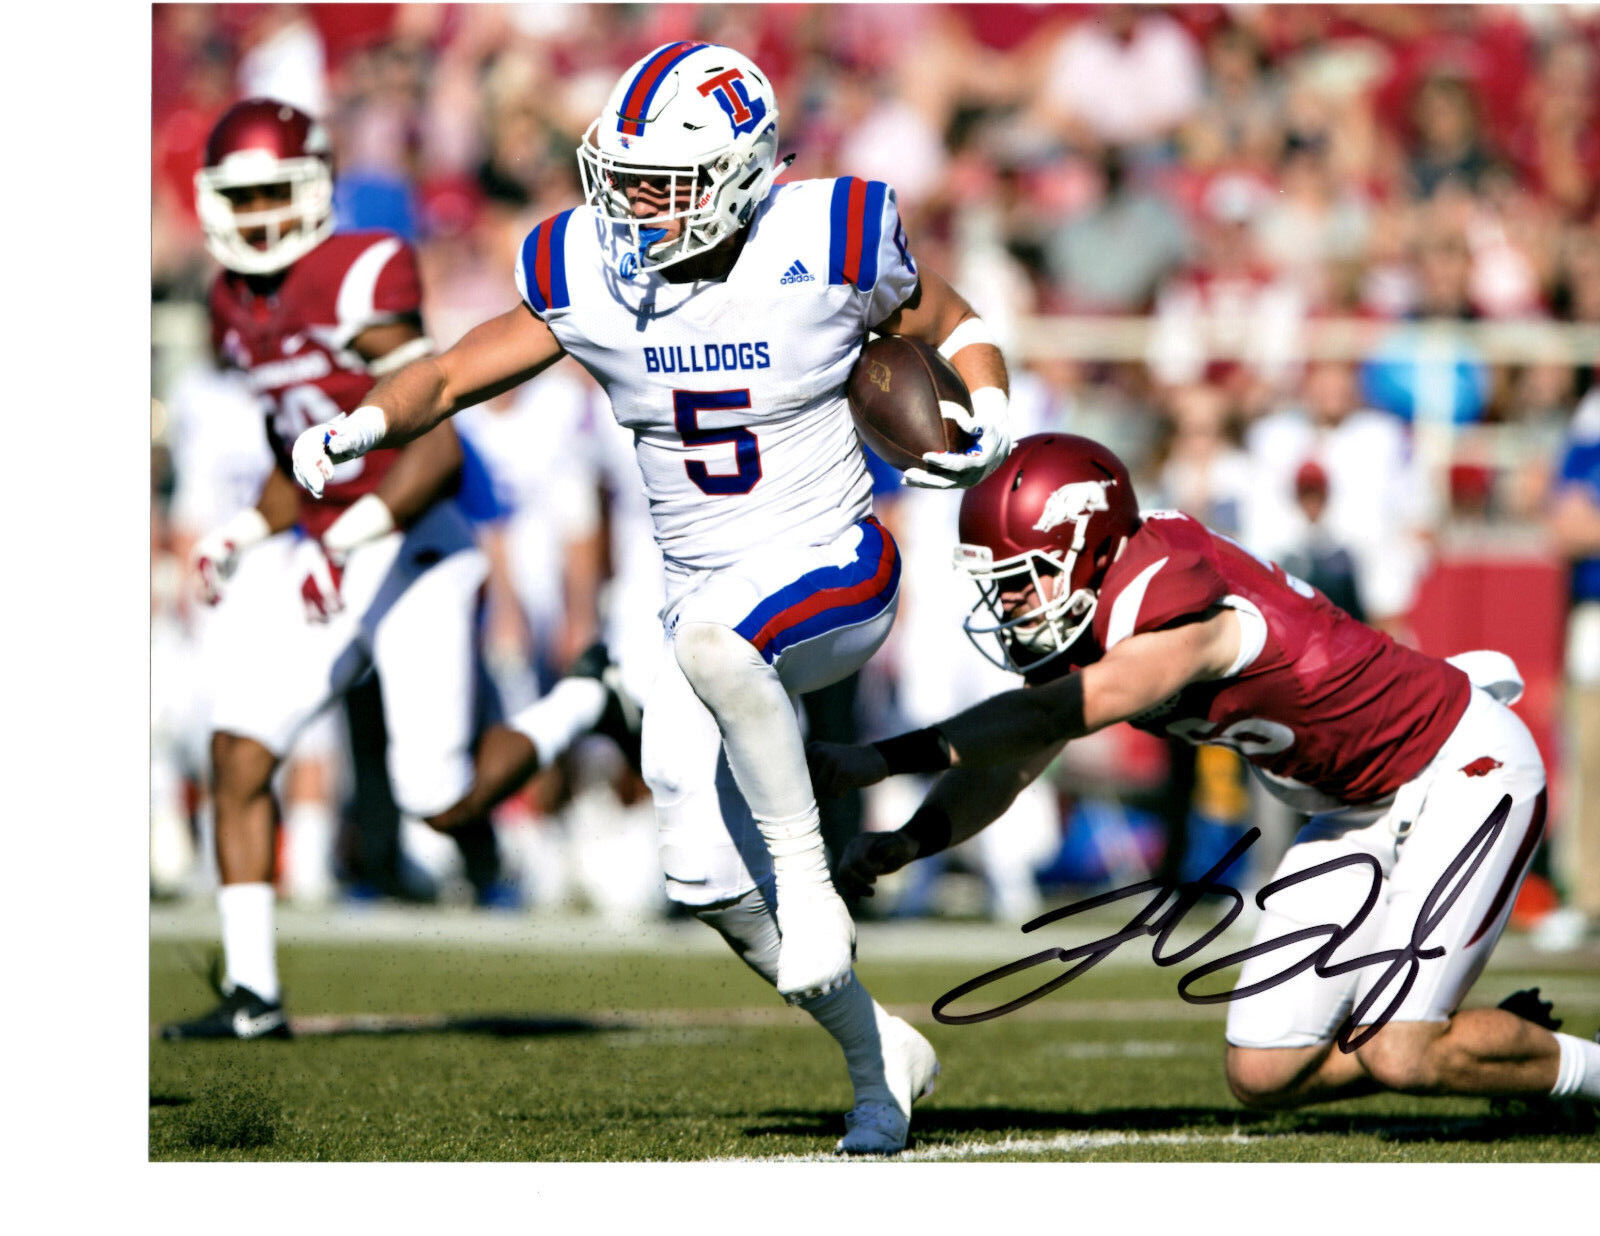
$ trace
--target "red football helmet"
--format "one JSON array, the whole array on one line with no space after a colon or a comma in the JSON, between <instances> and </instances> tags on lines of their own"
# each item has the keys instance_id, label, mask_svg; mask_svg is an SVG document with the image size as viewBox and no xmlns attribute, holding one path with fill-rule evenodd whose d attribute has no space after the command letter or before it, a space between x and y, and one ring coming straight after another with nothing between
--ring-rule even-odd
<instances>
[{"instance_id":1,"label":"red football helmet","mask_svg":"<svg viewBox=\"0 0 1600 1236\"><path fill-rule=\"evenodd\" d=\"M276 100L257 98L236 103L218 121L207 142L204 167L196 173L197 210L211 254L226 267L244 274L265 275L285 269L333 232L333 182L330 144L325 129L302 111ZM237 213L231 195L249 189L276 189L284 204ZM246 239L247 229L259 243Z\"/></svg>"},{"instance_id":2,"label":"red football helmet","mask_svg":"<svg viewBox=\"0 0 1600 1236\"><path fill-rule=\"evenodd\" d=\"M984 656L1015 672L1036 666L1065 653L1092 620L1104 574L1141 521L1128 469L1112 451L1088 438L1052 432L1023 438L996 472L965 492L960 510L956 565L973 577L980 594L963 626ZM1006 612L1028 602L1031 584L1033 605L1022 612ZM990 635L999 647L999 658L986 647Z\"/></svg>"}]
</instances>

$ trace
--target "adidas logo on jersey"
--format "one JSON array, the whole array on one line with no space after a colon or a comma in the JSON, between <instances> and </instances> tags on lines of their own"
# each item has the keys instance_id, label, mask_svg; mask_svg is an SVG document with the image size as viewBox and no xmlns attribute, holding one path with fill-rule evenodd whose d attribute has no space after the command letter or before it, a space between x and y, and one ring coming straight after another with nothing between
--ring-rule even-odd
<instances>
[{"instance_id":1,"label":"adidas logo on jersey","mask_svg":"<svg viewBox=\"0 0 1600 1236\"><path fill-rule=\"evenodd\" d=\"M780 285L787 285L811 281L815 281L815 276L808 271L800 261L796 259L780 279Z\"/></svg>"}]
</instances>

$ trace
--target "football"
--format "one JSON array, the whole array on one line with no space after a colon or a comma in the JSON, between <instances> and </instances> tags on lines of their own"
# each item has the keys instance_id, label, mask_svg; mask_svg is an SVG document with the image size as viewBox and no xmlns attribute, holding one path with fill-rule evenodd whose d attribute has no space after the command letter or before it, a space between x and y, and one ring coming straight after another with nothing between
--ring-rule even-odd
<instances>
[{"instance_id":1,"label":"football","mask_svg":"<svg viewBox=\"0 0 1600 1236\"><path fill-rule=\"evenodd\" d=\"M963 452L973 445L972 436L940 413L941 399L971 410L970 394L956 370L935 348L917 339L899 336L884 336L867 342L848 378L847 397L859 434L873 452L899 470L922 466L925 452Z\"/></svg>"}]
</instances>

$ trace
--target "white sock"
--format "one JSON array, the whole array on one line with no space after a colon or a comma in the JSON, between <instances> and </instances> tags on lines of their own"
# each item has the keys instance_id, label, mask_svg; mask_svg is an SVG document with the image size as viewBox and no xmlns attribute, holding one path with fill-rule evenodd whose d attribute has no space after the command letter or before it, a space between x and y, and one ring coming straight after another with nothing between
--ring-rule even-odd
<instances>
[{"instance_id":1,"label":"white sock","mask_svg":"<svg viewBox=\"0 0 1600 1236\"><path fill-rule=\"evenodd\" d=\"M1560 1050L1557 1080L1551 1091L1552 1096L1559 1097L1578 1095L1600 1102L1600 1042L1581 1039L1572 1035L1556 1032L1555 1036Z\"/></svg>"},{"instance_id":2,"label":"white sock","mask_svg":"<svg viewBox=\"0 0 1600 1236\"><path fill-rule=\"evenodd\" d=\"M509 722L511 728L527 736L535 745L541 767L547 766L564 753L573 742L597 723L606 705L607 695L605 686L596 679L573 677L559 681L548 694L513 716Z\"/></svg>"},{"instance_id":3,"label":"white sock","mask_svg":"<svg viewBox=\"0 0 1600 1236\"><path fill-rule=\"evenodd\" d=\"M889 1014L879 1006L859 980L854 978L844 986L826 995L800 1001L799 1006L816 1019L838 1042L844 1054L854 1093L854 1104L870 1101L900 1105L885 1075L883 1041ZM902 1109L909 1112L909 1099Z\"/></svg>"},{"instance_id":4,"label":"white sock","mask_svg":"<svg viewBox=\"0 0 1600 1236\"><path fill-rule=\"evenodd\" d=\"M892 1017L875 1002L858 978L852 974L851 981L827 995L800 1000L797 1005L813 1017L837 1042L843 1052L856 1103L867 1101L899 1103L892 1083L885 1077L883 1044ZM780 939L776 919L765 897L754 889L734 903L698 910L696 915L719 932L745 963L770 984L776 984ZM909 1110L910 1095L902 1109Z\"/></svg>"},{"instance_id":5,"label":"white sock","mask_svg":"<svg viewBox=\"0 0 1600 1236\"><path fill-rule=\"evenodd\" d=\"M219 889L217 898L226 970L226 980L232 986L245 986L268 1002L281 998L275 957L274 890L270 883L226 884Z\"/></svg>"},{"instance_id":6,"label":"white sock","mask_svg":"<svg viewBox=\"0 0 1600 1236\"><path fill-rule=\"evenodd\" d=\"M311 903L331 901L336 885L333 874L333 855L337 822L333 811L322 801L292 803L285 816L285 884L287 893L292 900Z\"/></svg>"},{"instance_id":7,"label":"white sock","mask_svg":"<svg viewBox=\"0 0 1600 1236\"><path fill-rule=\"evenodd\" d=\"M792 818L779 820L755 818L772 857L779 909L783 909L783 897L786 890L804 890L810 888L832 888L825 846L821 833L819 809L813 802L807 810Z\"/></svg>"}]
</instances>

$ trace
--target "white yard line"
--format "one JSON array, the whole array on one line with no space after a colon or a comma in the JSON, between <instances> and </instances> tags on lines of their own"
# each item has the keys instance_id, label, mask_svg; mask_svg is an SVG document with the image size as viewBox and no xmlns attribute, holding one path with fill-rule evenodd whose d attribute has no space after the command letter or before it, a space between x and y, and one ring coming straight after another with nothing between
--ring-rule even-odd
<instances>
[{"instance_id":1,"label":"white yard line","mask_svg":"<svg viewBox=\"0 0 1600 1236\"><path fill-rule=\"evenodd\" d=\"M935 1146L903 1152L899 1159L910 1161L935 1161L968 1160L1004 1154L1071 1154L1124 1145L1175 1145L1208 1144L1245 1145L1266 1139L1259 1135L1248 1135L1234 1129L1225 1132L1194 1132L1180 1131L1153 1133L1114 1131L1060 1134L1049 1137L1006 1138L998 1142L969 1141L948 1146Z\"/></svg>"},{"instance_id":2,"label":"white yard line","mask_svg":"<svg viewBox=\"0 0 1600 1236\"><path fill-rule=\"evenodd\" d=\"M1063 1041L1044 1044L1035 1050L1038 1055L1074 1060L1129 1059L1164 1059L1180 1057L1211 1057L1219 1055L1219 1047L1213 1042L1190 1042L1169 1040L1126 1039L1118 1041L1091 1040L1087 1041Z\"/></svg>"},{"instance_id":3,"label":"white yard line","mask_svg":"<svg viewBox=\"0 0 1600 1236\"><path fill-rule=\"evenodd\" d=\"M1266 1140L1273 1135L1251 1135L1232 1129L1225 1132L1190 1132L1182 1131L1147 1133L1119 1131L1064 1133L1048 1137L1009 1137L996 1141L971 1141L908 1150L890 1160L864 1159L858 1161L924 1162L967 1161L1006 1155L1073 1155L1126 1145L1169 1146L1203 1144L1242 1146ZM721 1163L833 1162L854 1161L836 1154L818 1153L768 1156L739 1156L708 1160Z\"/></svg>"}]
</instances>

